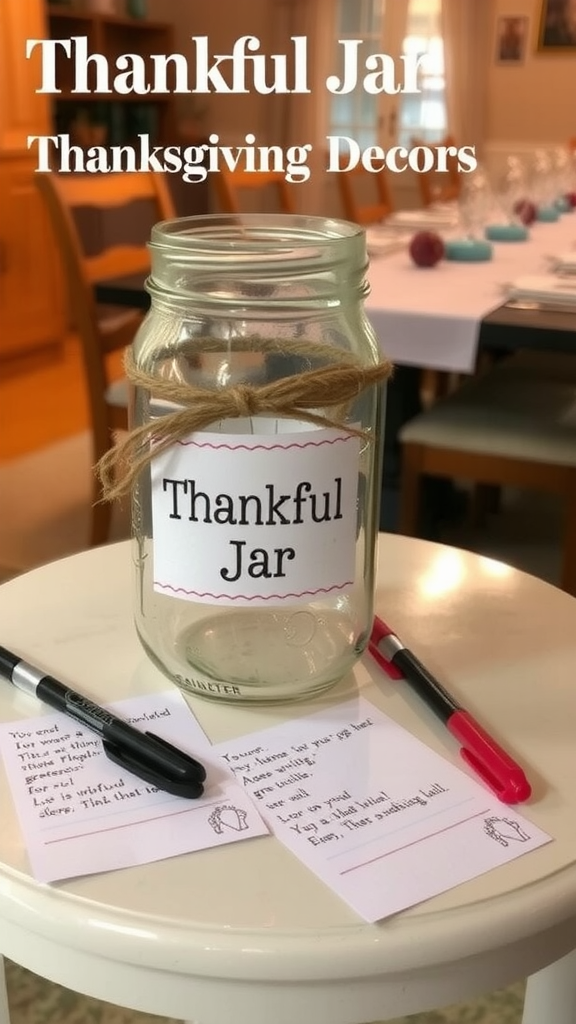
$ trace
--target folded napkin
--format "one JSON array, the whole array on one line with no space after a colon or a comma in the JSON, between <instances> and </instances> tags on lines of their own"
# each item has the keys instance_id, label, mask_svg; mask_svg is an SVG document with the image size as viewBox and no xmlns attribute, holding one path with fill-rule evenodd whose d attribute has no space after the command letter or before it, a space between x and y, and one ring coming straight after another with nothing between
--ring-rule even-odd
<instances>
[{"instance_id":1,"label":"folded napkin","mask_svg":"<svg viewBox=\"0 0 576 1024\"><path fill-rule=\"evenodd\" d=\"M411 237L411 233L402 233L380 225L374 225L366 229L366 246L368 255L372 256L387 255L398 251L407 246Z\"/></svg>"},{"instance_id":2,"label":"folded napkin","mask_svg":"<svg viewBox=\"0 0 576 1024\"><path fill-rule=\"evenodd\" d=\"M451 210L421 209L417 210L399 211L388 218L387 225L397 228L409 229L413 231L422 230L439 230L453 227L457 220L457 215Z\"/></svg>"},{"instance_id":3,"label":"folded napkin","mask_svg":"<svg viewBox=\"0 0 576 1024\"><path fill-rule=\"evenodd\" d=\"M458 217L458 203L455 199L449 201L437 201L430 205L427 209L430 212L448 215L452 217Z\"/></svg>"},{"instance_id":4,"label":"folded napkin","mask_svg":"<svg viewBox=\"0 0 576 1024\"><path fill-rule=\"evenodd\" d=\"M576 311L576 279L561 277L550 274L549 275L529 276L519 278L507 286L508 299L517 300L529 300L542 303L549 302L565 305L573 305Z\"/></svg>"}]
</instances>

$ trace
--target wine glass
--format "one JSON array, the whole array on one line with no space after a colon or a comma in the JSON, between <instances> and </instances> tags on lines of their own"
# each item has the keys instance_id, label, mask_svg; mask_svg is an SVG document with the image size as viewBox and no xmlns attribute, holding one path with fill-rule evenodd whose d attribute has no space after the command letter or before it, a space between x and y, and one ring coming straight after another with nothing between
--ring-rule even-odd
<instances>
[{"instance_id":1,"label":"wine glass","mask_svg":"<svg viewBox=\"0 0 576 1024\"><path fill-rule=\"evenodd\" d=\"M465 237L472 239L481 238L494 206L494 197L487 174L483 168L479 166L475 172L464 180L459 199L459 221Z\"/></svg>"},{"instance_id":2,"label":"wine glass","mask_svg":"<svg viewBox=\"0 0 576 1024\"><path fill-rule=\"evenodd\" d=\"M521 160L517 156L511 155L507 159L505 169L499 181L495 201L494 217L486 229L487 237L497 240L519 241L524 240L528 237L527 225L535 218L536 211L534 205L530 204L527 198L528 191L526 169Z\"/></svg>"},{"instance_id":3,"label":"wine glass","mask_svg":"<svg viewBox=\"0 0 576 1024\"><path fill-rule=\"evenodd\" d=\"M572 190L572 182L573 170L572 163L569 151L565 147L559 146L554 149L551 155L555 195L555 205L561 213L571 211L573 207L569 197Z\"/></svg>"},{"instance_id":4,"label":"wine glass","mask_svg":"<svg viewBox=\"0 0 576 1024\"><path fill-rule=\"evenodd\" d=\"M536 149L532 163L531 188L537 210L537 220L552 222L559 219L559 212L555 204L556 198L556 183L552 159L547 151L542 149Z\"/></svg>"},{"instance_id":5,"label":"wine glass","mask_svg":"<svg viewBox=\"0 0 576 1024\"><path fill-rule=\"evenodd\" d=\"M458 223L457 236L445 240L445 254L447 259L470 262L478 262L488 260L492 257L492 247L484 237L485 228L494 205L494 198L487 174L480 166L473 174L464 179L458 202Z\"/></svg>"}]
</instances>

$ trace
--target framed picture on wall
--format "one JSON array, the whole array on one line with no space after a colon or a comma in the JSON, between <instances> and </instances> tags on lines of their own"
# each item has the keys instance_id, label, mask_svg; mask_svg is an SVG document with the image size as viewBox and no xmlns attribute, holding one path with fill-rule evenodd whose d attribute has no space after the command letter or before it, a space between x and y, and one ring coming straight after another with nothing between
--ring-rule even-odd
<instances>
[{"instance_id":1,"label":"framed picture on wall","mask_svg":"<svg viewBox=\"0 0 576 1024\"><path fill-rule=\"evenodd\" d=\"M526 53L528 36L528 16L504 15L497 19L495 56L496 64L520 64L524 61Z\"/></svg>"},{"instance_id":2,"label":"framed picture on wall","mask_svg":"<svg viewBox=\"0 0 576 1024\"><path fill-rule=\"evenodd\" d=\"M539 51L551 54L557 52L572 52L576 54L576 0L542 0L541 7L538 46Z\"/></svg>"}]
</instances>

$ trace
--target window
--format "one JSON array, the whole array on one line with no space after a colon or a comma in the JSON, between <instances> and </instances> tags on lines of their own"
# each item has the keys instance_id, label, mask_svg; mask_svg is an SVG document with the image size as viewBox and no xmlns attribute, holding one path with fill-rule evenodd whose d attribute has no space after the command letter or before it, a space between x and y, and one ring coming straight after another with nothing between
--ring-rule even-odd
<instances>
[{"instance_id":1,"label":"window","mask_svg":"<svg viewBox=\"0 0 576 1024\"><path fill-rule=\"evenodd\" d=\"M399 121L398 144L409 147L414 136L426 143L438 143L445 135L447 130L443 40L441 32L441 0L411 0L408 5L406 32L402 50L406 54L410 53L422 58L418 81L419 92L415 94L400 94L399 99Z\"/></svg>"},{"instance_id":2,"label":"window","mask_svg":"<svg viewBox=\"0 0 576 1024\"><path fill-rule=\"evenodd\" d=\"M330 97L328 134L352 136L362 148L377 144L390 146L397 143L409 147L414 136L428 143L438 142L446 133L446 112L443 43L441 31L441 0L335 0L335 31L333 68L341 72L342 48L337 41L348 39L362 39L359 49L359 65L362 70L368 54L383 52L397 58L402 54L412 54L422 58L418 79L419 93L388 95L371 95L365 92L361 84L350 94Z\"/></svg>"},{"instance_id":3,"label":"window","mask_svg":"<svg viewBox=\"0 0 576 1024\"><path fill-rule=\"evenodd\" d=\"M359 54L360 67L364 66L365 59L371 53L380 52L383 31L382 15L386 0L336 0L336 21L335 60L332 65L336 70L342 62L342 47L338 45L338 40L353 39L362 39ZM331 135L346 135L355 139L363 149L376 143L378 133L379 111L379 97L366 93L360 86L351 93L332 97L329 114Z\"/></svg>"}]
</instances>

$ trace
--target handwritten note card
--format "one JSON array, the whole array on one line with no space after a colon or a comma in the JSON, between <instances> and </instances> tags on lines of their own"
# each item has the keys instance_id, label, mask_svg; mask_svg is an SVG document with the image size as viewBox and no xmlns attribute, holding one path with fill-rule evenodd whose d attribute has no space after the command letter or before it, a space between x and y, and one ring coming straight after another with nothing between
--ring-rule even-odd
<instances>
[{"instance_id":1,"label":"handwritten note card","mask_svg":"<svg viewBox=\"0 0 576 1024\"><path fill-rule=\"evenodd\" d=\"M190 800L168 795L108 761L98 736L60 713L0 725L0 746L26 843L33 873L41 881L50 881L140 864L264 834L268 831L251 799L216 754L177 690L116 702L114 712L140 729L154 732L198 758L208 770L203 798Z\"/></svg>"},{"instance_id":2,"label":"handwritten note card","mask_svg":"<svg viewBox=\"0 0 576 1024\"><path fill-rule=\"evenodd\" d=\"M444 891L548 842L550 838L514 810L497 801L486 789L407 732L362 697L329 709L216 747L253 800L273 833L366 920L373 922Z\"/></svg>"}]
</instances>

